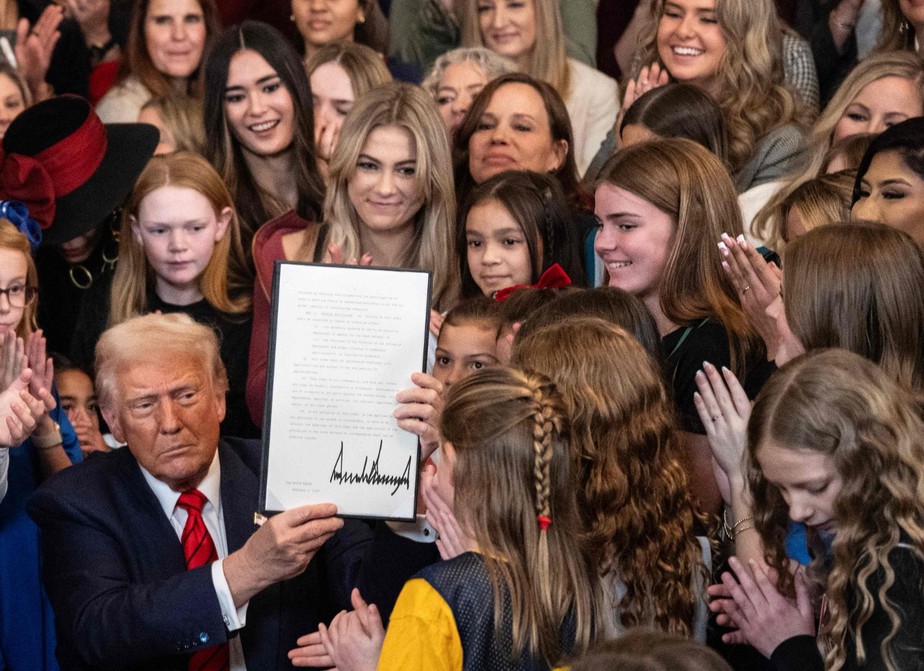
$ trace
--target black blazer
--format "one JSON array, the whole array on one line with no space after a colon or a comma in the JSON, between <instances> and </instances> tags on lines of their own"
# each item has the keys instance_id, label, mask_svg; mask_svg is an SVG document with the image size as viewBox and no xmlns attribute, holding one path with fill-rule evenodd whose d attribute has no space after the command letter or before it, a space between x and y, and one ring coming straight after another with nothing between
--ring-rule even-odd
<instances>
[{"instance_id":1,"label":"black blazer","mask_svg":"<svg viewBox=\"0 0 924 671\"><path fill-rule=\"evenodd\" d=\"M49 479L32 497L27 510L42 530L43 581L55 613L58 642L57 656L63 669L149 669L187 671L189 655L198 649L226 641L228 637L208 566L187 571L180 541L128 448L98 455ZM316 630L319 621L327 621L340 609L349 607L349 591L357 581L361 558L372 538L368 526L348 520L344 528L328 541L301 576L266 589L249 602L246 626L239 631L247 667L252 670L292 668L286 655L300 635ZM260 442L223 438L219 445L222 507L229 552L239 550L254 531L253 514L258 508Z\"/></svg>"}]
</instances>

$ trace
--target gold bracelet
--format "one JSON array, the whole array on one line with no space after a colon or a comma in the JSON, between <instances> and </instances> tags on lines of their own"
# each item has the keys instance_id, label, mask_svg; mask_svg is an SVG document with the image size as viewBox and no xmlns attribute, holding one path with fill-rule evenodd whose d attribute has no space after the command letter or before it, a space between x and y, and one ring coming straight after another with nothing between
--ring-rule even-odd
<instances>
[{"instance_id":1,"label":"gold bracelet","mask_svg":"<svg viewBox=\"0 0 924 671\"><path fill-rule=\"evenodd\" d=\"M750 525L738 530L732 537L732 540L734 540L742 533L749 530L753 530L755 529L754 525Z\"/></svg>"}]
</instances>

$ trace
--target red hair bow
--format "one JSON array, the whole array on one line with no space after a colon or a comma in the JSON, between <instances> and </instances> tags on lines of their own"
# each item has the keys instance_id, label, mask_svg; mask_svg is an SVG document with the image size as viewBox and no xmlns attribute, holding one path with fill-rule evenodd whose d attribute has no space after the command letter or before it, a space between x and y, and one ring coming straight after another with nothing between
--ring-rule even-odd
<instances>
[{"instance_id":1,"label":"red hair bow","mask_svg":"<svg viewBox=\"0 0 924 671\"><path fill-rule=\"evenodd\" d=\"M546 270L541 276L536 284L530 285L523 284L510 286L496 291L493 297L498 302L506 300L512 293L520 289L530 288L549 289L566 287L572 285L572 280L558 263L555 263Z\"/></svg>"},{"instance_id":2,"label":"red hair bow","mask_svg":"<svg viewBox=\"0 0 924 671\"><path fill-rule=\"evenodd\" d=\"M54 219L56 204L53 180L42 164L34 158L20 154L7 154L0 150L0 196L5 199L22 201L27 205L30 217L39 222L42 229L48 228Z\"/></svg>"}]
</instances>

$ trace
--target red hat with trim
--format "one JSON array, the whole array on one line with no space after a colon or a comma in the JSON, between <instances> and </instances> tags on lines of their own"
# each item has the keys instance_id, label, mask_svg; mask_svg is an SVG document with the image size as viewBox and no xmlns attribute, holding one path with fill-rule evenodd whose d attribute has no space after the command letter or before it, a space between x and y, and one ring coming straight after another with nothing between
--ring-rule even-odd
<instances>
[{"instance_id":1,"label":"red hat with trim","mask_svg":"<svg viewBox=\"0 0 924 671\"><path fill-rule=\"evenodd\" d=\"M138 176L154 153L160 135L154 126L137 123L104 125L89 103L78 96L65 95L52 98L29 107L14 119L4 135L0 155L0 198L20 200L28 206L30 215L43 228L42 245L57 245L85 233L105 220L128 196Z\"/></svg>"}]
</instances>

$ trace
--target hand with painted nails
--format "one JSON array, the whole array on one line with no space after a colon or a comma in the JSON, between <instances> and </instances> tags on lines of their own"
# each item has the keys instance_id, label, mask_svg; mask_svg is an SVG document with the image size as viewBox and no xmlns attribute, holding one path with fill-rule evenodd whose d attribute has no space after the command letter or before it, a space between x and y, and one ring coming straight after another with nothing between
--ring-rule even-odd
<instances>
[{"instance_id":1,"label":"hand with painted nails","mask_svg":"<svg viewBox=\"0 0 924 671\"><path fill-rule=\"evenodd\" d=\"M768 353L768 360L773 359L779 345L775 320L769 315L778 313L773 308L782 309L782 273L775 264L768 263L754 247L740 234L736 239L724 233L718 246L722 259L722 266L738 296L742 307L748 319L765 343Z\"/></svg>"},{"instance_id":2,"label":"hand with painted nails","mask_svg":"<svg viewBox=\"0 0 924 671\"><path fill-rule=\"evenodd\" d=\"M705 428L714 461L729 484L743 486L743 460L746 443L746 430L751 411L751 403L734 373L724 367L720 370L706 362L703 369L696 374L695 379L698 389L694 394L694 404ZM730 504L730 493L722 492L725 502Z\"/></svg>"},{"instance_id":3,"label":"hand with painted nails","mask_svg":"<svg viewBox=\"0 0 924 671\"><path fill-rule=\"evenodd\" d=\"M749 571L737 558L733 557L728 561L737 579L727 572L722 574L722 583L709 588L708 593L715 598L710 603L710 609L719 615L718 619L720 624L736 627L737 631L722 635L725 643L748 643L768 658L781 643L796 636L815 635L814 615L808 586L803 569L798 570L795 577L795 602L781 595L764 568L754 561L748 563Z\"/></svg>"}]
</instances>

